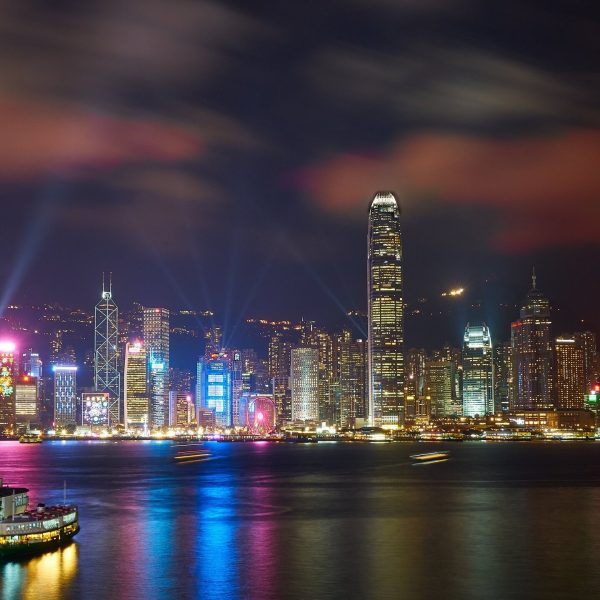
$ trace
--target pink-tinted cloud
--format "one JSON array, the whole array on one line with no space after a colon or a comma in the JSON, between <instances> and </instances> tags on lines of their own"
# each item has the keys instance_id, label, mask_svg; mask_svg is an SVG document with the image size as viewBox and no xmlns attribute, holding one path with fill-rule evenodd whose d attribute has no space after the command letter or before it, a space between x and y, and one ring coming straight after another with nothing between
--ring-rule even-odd
<instances>
[{"instance_id":1,"label":"pink-tinted cloud","mask_svg":"<svg viewBox=\"0 0 600 600\"><path fill-rule=\"evenodd\" d=\"M351 154L337 156L323 164L312 167L303 173L303 183L322 206L332 211L354 211L358 206L363 214L367 199L378 189L396 189L410 211L426 208L441 202L461 206L483 206L492 208L496 218L494 243L505 250L516 251L566 243L597 242L600 219L600 171L597 158L600 154L600 129L572 129L554 135L505 140L477 138L459 134L422 134L400 141L386 155L374 156Z\"/></svg>"},{"instance_id":2,"label":"pink-tinted cloud","mask_svg":"<svg viewBox=\"0 0 600 600\"><path fill-rule=\"evenodd\" d=\"M16 179L41 176L58 172L71 172L83 169L103 169L137 161L175 162L191 158L199 153L201 146L198 133L170 123L153 119L132 119L95 113L70 104L40 102L12 97L0 97L0 177L6 179Z\"/></svg>"}]
</instances>

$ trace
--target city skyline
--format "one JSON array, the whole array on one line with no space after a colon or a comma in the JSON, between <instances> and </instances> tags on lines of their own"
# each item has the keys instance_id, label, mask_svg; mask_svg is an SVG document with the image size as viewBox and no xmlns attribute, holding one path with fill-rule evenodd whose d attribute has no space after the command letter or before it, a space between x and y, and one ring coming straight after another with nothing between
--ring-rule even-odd
<instances>
[{"instance_id":1,"label":"city skyline","mask_svg":"<svg viewBox=\"0 0 600 600\"><path fill-rule=\"evenodd\" d=\"M138 305L121 319L112 292L112 273L107 286L103 275L101 296L92 317L81 311L73 311L83 326L93 327L93 366L93 384L91 392L82 369L83 383L77 385L78 357L74 347L66 344L63 335L74 331L52 327L49 364L54 372L52 406L49 402L50 381L42 377L43 363L38 353L7 340L2 341L4 382L0 396L0 424L5 434L33 424L77 433L80 427L136 436L168 432L172 426L238 432L250 427L267 435L297 427L328 434L340 431L399 431L412 436L430 425L443 429L445 421L458 426L501 423L536 424L547 430L589 431L596 419L600 357L594 332L580 329L572 333L554 334L550 302L538 285L536 271L532 268L530 288L522 301L518 319L510 323L510 342L497 342L486 322L466 321L461 348L446 345L433 351L405 346L405 319L408 306L404 300L403 252L401 206L393 191L377 191L371 199L365 260L367 272L367 313L350 312L344 328L331 330L309 320L298 323L248 320L263 339L263 348L231 345L210 311L171 311L164 307ZM197 339L190 356L196 358L195 375L171 359L171 339L179 333ZM440 297L452 303L465 296L464 286L444 291ZM192 321L185 327L177 319L184 315ZM414 317L422 314L419 308L410 311Z\"/></svg>"}]
</instances>

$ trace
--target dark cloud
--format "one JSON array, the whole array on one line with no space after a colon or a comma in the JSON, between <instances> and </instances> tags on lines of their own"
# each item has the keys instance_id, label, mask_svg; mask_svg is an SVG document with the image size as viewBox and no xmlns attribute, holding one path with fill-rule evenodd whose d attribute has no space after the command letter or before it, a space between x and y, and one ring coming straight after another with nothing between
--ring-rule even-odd
<instances>
[{"instance_id":1,"label":"dark cloud","mask_svg":"<svg viewBox=\"0 0 600 600\"><path fill-rule=\"evenodd\" d=\"M340 98L350 98L365 110L385 109L395 127L411 129L418 127L468 128L500 131L501 125L513 130L527 126L545 127L549 123L600 123L598 96L588 90L591 72L563 77L522 61L468 47L456 48L419 43L398 54L375 53L360 48L338 47L327 50L315 59L315 66L310 72L314 82L325 94Z\"/></svg>"},{"instance_id":2,"label":"dark cloud","mask_svg":"<svg viewBox=\"0 0 600 600\"><path fill-rule=\"evenodd\" d=\"M320 166L316 166L304 172L304 181L311 194L324 206L333 210L354 211L355 207L364 208L364 200L374 189L393 189L399 191L407 212L435 211L439 203L449 203L457 207L482 206L490 208L497 217L493 242L501 249L513 251L528 251L541 247L598 241L597 224L600 220L600 175L596 158L600 153L600 130L580 130L561 131L553 135L504 140L486 139L458 134L425 133L399 141L389 152L381 156L339 155Z\"/></svg>"},{"instance_id":3,"label":"dark cloud","mask_svg":"<svg viewBox=\"0 0 600 600\"><path fill-rule=\"evenodd\" d=\"M39 3L25 0L17 4L5 3L0 21L0 81L2 86L40 93L51 93L105 106L125 102L142 89L170 96L175 89L188 88L191 83L205 82L216 70L227 67L237 59L249 42L266 31L259 21L217 2L177 0L167 3L156 0L114 0L85 2L62 10L55 7L40 8Z\"/></svg>"}]
</instances>

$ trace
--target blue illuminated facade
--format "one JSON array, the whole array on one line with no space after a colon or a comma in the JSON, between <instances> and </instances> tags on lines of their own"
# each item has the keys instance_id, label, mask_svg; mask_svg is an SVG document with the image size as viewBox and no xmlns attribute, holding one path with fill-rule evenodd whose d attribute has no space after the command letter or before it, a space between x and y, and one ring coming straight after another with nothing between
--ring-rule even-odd
<instances>
[{"instance_id":1,"label":"blue illuminated facade","mask_svg":"<svg viewBox=\"0 0 600 600\"><path fill-rule=\"evenodd\" d=\"M54 419L55 427L63 427L71 425L77 425L77 391L76 380L77 366L71 365L57 365L53 367L54 375Z\"/></svg>"},{"instance_id":2,"label":"blue illuminated facade","mask_svg":"<svg viewBox=\"0 0 600 600\"><path fill-rule=\"evenodd\" d=\"M197 388L198 408L214 411L216 427L224 428L231 427L233 423L232 402L232 374L231 359L228 353L223 352L199 359L197 371Z\"/></svg>"}]
</instances>

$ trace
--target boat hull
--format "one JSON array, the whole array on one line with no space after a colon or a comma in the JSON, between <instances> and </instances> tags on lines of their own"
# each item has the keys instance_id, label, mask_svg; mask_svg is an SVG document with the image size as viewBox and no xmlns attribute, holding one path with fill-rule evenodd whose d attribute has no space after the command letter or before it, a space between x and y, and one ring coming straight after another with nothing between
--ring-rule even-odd
<instances>
[{"instance_id":1,"label":"boat hull","mask_svg":"<svg viewBox=\"0 0 600 600\"><path fill-rule=\"evenodd\" d=\"M70 543L72 539L80 530L79 526L77 523L75 529L64 527L59 530L57 537L49 540L31 541L21 541L14 543L4 543L0 544L0 561L5 562L8 560L21 558L35 555L59 548Z\"/></svg>"}]
</instances>

